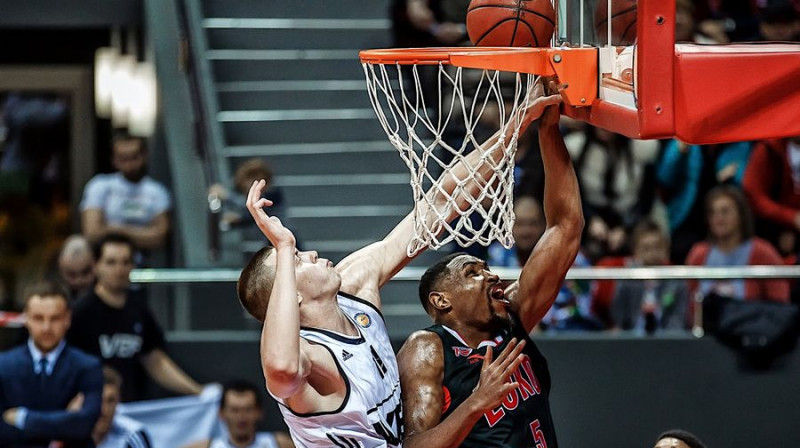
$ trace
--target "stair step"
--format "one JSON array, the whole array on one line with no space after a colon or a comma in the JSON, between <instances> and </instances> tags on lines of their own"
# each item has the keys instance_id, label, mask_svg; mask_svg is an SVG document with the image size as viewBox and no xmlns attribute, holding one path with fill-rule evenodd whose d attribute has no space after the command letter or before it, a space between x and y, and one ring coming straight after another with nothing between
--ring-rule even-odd
<instances>
[{"instance_id":1,"label":"stair step","mask_svg":"<svg viewBox=\"0 0 800 448\"><path fill-rule=\"evenodd\" d=\"M371 104L363 80L360 84L361 90L288 90L219 92L219 104L220 110L248 110L271 109L316 109L333 105L343 109L371 109Z\"/></svg>"},{"instance_id":2,"label":"stair step","mask_svg":"<svg viewBox=\"0 0 800 448\"><path fill-rule=\"evenodd\" d=\"M408 175L405 175L406 180L403 184L353 185L340 185L333 187L305 186L289 187L282 187L286 203L292 206L310 206L324 204L332 206L346 206L366 204L404 205L409 208L412 203L412 193L408 181Z\"/></svg>"},{"instance_id":3,"label":"stair step","mask_svg":"<svg viewBox=\"0 0 800 448\"><path fill-rule=\"evenodd\" d=\"M376 241L386 235L397 225L404 215L392 216L372 216L366 217L360 216L324 217L291 218L291 226L301 240L362 240L367 239Z\"/></svg>"},{"instance_id":4,"label":"stair step","mask_svg":"<svg viewBox=\"0 0 800 448\"><path fill-rule=\"evenodd\" d=\"M378 172L397 173L405 173L407 168L397 152L393 150L367 153L356 152L336 154L297 154L275 155L264 154L262 158L270 165L274 173L283 175L292 174L304 174L308 175L321 174L346 174L357 175L361 173L374 173ZM390 146L387 141L386 146Z\"/></svg>"},{"instance_id":5,"label":"stair step","mask_svg":"<svg viewBox=\"0 0 800 448\"><path fill-rule=\"evenodd\" d=\"M368 48L384 48L390 46L390 38L387 28L371 29L257 29L223 28L225 29L207 29L207 35L210 49L241 49L245 50L264 49L292 49L311 50Z\"/></svg>"},{"instance_id":6,"label":"stair step","mask_svg":"<svg viewBox=\"0 0 800 448\"><path fill-rule=\"evenodd\" d=\"M242 81L304 80L315 80L323 76L329 79L356 80L364 80L364 73L357 55L357 51L353 50L347 59L319 59L297 58L263 60L223 60L213 60L212 64L215 80L219 82ZM287 57L287 54L279 55L273 53L273 56Z\"/></svg>"},{"instance_id":7,"label":"stair step","mask_svg":"<svg viewBox=\"0 0 800 448\"><path fill-rule=\"evenodd\" d=\"M340 120L315 120L267 121L227 122L223 124L226 141L228 145L249 145L283 143L322 143L332 141L373 141L380 138L385 138L385 134L374 117L367 118L362 119Z\"/></svg>"},{"instance_id":8,"label":"stair step","mask_svg":"<svg viewBox=\"0 0 800 448\"><path fill-rule=\"evenodd\" d=\"M308 18L385 19L389 13L389 0L338 0L334 1L306 0L271 0L267 1L245 0L203 0L204 17L216 17L251 18L255 17L272 18Z\"/></svg>"}]
</instances>

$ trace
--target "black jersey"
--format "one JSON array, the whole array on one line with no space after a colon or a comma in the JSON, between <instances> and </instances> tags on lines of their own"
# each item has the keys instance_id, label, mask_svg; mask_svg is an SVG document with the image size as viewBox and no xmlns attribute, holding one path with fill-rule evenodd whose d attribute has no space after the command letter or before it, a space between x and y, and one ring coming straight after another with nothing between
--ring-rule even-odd
<instances>
[{"instance_id":1,"label":"black jersey","mask_svg":"<svg viewBox=\"0 0 800 448\"><path fill-rule=\"evenodd\" d=\"M435 325L426 329L440 335L444 354L444 373L443 384L444 402L442 419L446 418L464 401L468 398L478 383L487 346L493 346L494 359L498 356L513 337L527 342L523 352L525 356L517 371L513 375L512 380L519 383L519 387L505 398L500 407L485 413L462 443L462 447L488 448L497 447L524 448L558 448L549 403L551 380L546 360L514 315L514 323L509 329L501 331L492 341L484 341L475 349L469 347L455 331L443 325Z\"/></svg>"}]
</instances>

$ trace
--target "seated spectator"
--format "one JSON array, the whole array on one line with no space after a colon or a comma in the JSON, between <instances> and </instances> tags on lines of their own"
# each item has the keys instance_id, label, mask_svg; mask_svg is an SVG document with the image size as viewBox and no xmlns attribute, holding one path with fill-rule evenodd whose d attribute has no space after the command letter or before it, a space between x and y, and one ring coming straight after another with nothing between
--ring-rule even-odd
<instances>
[{"instance_id":1,"label":"seated spectator","mask_svg":"<svg viewBox=\"0 0 800 448\"><path fill-rule=\"evenodd\" d=\"M198 441L183 448L293 448L294 444L285 432L257 433L257 425L263 416L262 409L263 405L260 392L255 386L245 381L238 380L229 382L224 385L219 411L219 418L223 422L228 433L227 437L221 437L210 440Z\"/></svg>"},{"instance_id":2,"label":"seated spectator","mask_svg":"<svg viewBox=\"0 0 800 448\"><path fill-rule=\"evenodd\" d=\"M0 354L0 410L2 417L0 424L0 446L12 448L47 448L53 440L63 441L63 448L82 448L93 446L90 435L101 409L102 375L101 365L99 360L66 343L64 338L71 324L69 301L65 291L53 283L44 282L31 285L24 293L26 320L25 324L30 336L27 343ZM67 408L72 400L81 400L74 412L66 412Z\"/></svg>"},{"instance_id":3,"label":"seated spectator","mask_svg":"<svg viewBox=\"0 0 800 448\"><path fill-rule=\"evenodd\" d=\"M613 318L617 328L651 334L658 330L676 330L688 328L687 310L688 292L685 281L680 280L629 280L617 282L613 302ZM657 224L647 219L636 226L632 234L633 253L625 266L636 267L659 266L668 264L669 252L668 238Z\"/></svg>"},{"instance_id":4,"label":"seated spectator","mask_svg":"<svg viewBox=\"0 0 800 448\"><path fill-rule=\"evenodd\" d=\"M676 42L685 42L705 44L721 43L701 33L694 18L695 10L695 6L692 0L676 0L676 21L675 38Z\"/></svg>"},{"instance_id":5,"label":"seated spectator","mask_svg":"<svg viewBox=\"0 0 800 448\"><path fill-rule=\"evenodd\" d=\"M130 418L115 413L120 401L122 378L113 368L106 366L103 369L103 387L101 415L94 427L92 434L92 438L97 448L153 448L149 435L142 424Z\"/></svg>"},{"instance_id":6,"label":"seated spectator","mask_svg":"<svg viewBox=\"0 0 800 448\"><path fill-rule=\"evenodd\" d=\"M703 223L704 211L702 199L710 189L717 185L741 185L750 154L751 146L749 142L704 146L690 145L671 139L666 144L656 165L656 175L657 183L667 209L671 247L670 258L673 264L683 263L692 245L702 240L705 230Z\"/></svg>"},{"instance_id":7,"label":"seated spectator","mask_svg":"<svg viewBox=\"0 0 800 448\"><path fill-rule=\"evenodd\" d=\"M657 440L654 448L706 448L706 445L695 436L687 431L678 429L674 429L665 432L660 435Z\"/></svg>"},{"instance_id":8,"label":"seated spectator","mask_svg":"<svg viewBox=\"0 0 800 448\"><path fill-rule=\"evenodd\" d=\"M800 137L795 138L763 141L755 145L745 174L743 186L752 206L756 219L756 233L774 243L783 256L790 256L796 254L797 244L797 236L800 231Z\"/></svg>"},{"instance_id":9,"label":"seated spectator","mask_svg":"<svg viewBox=\"0 0 800 448\"><path fill-rule=\"evenodd\" d=\"M273 216L280 218L285 224L287 220L283 194L281 189L273 185L273 173L269 166L263 160L255 158L246 161L237 168L234 175L234 182L235 190L231 191L220 184L214 184L209 189L209 195L217 196L222 202L222 216L219 227L224 231L232 228L238 228L242 230L244 240L263 240L263 236L255 223L249 217L249 213L246 207L246 198L249 190L255 181L265 179L266 185L263 196L274 203L270 207Z\"/></svg>"},{"instance_id":10,"label":"seated spectator","mask_svg":"<svg viewBox=\"0 0 800 448\"><path fill-rule=\"evenodd\" d=\"M782 261L776 250L766 241L753 235L753 222L751 213L744 194L738 188L731 186L718 186L711 190L706 197L706 212L708 228L708 240L694 244L686 260L686 265L710 266L781 265ZM699 290L704 296L713 293L725 297L741 300L768 300L782 302L789 302L789 285L787 280L732 279L732 280L703 280L699 282L690 282L692 292Z\"/></svg>"},{"instance_id":11,"label":"seated spectator","mask_svg":"<svg viewBox=\"0 0 800 448\"><path fill-rule=\"evenodd\" d=\"M64 283L68 288L71 300L76 299L90 291L94 283L95 278L94 271L94 258L92 252L91 247L86 238L81 235L76 234L67 238L63 244L57 260L59 276Z\"/></svg>"},{"instance_id":12,"label":"seated spectator","mask_svg":"<svg viewBox=\"0 0 800 448\"><path fill-rule=\"evenodd\" d=\"M101 358L103 362L116 369L122 376L122 402L141 400L144 396L145 379L142 368L160 385L170 391L183 394L199 394L203 388L179 368L165 352L165 341L162 331L142 297L130 289L130 274L133 268L133 258L135 247L130 240L121 235L109 234L95 246L96 270L97 281L92 292L78 300L74 307L73 323L67 339L76 346Z\"/></svg>"},{"instance_id":13,"label":"seated spectator","mask_svg":"<svg viewBox=\"0 0 800 448\"><path fill-rule=\"evenodd\" d=\"M589 125L583 133L573 133L565 137L565 143L575 164L575 168L581 187L581 194L586 222L586 236L583 246L586 256L593 262L604 256L623 253L627 237L626 230L644 217L649 215L655 198L655 183L652 175L648 175L658 154L658 141L631 140L626 137Z\"/></svg>"},{"instance_id":14,"label":"seated spectator","mask_svg":"<svg viewBox=\"0 0 800 448\"><path fill-rule=\"evenodd\" d=\"M169 192L165 186L146 175L147 152L144 140L123 134L114 136L112 154L112 164L117 171L110 174L97 174L86 185L80 207L82 215L82 232L92 244L99 241L106 235L112 233L127 236L139 249L152 250L162 249L165 245L170 228L169 212L172 206Z\"/></svg>"},{"instance_id":15,"label":"seated spectator","mask_svg":"<svg viewBox=\"0 0 800 448\"><path fill-rule=\"evenodd\" d=\"M772 0L761 12L761 20L759 24L759 31L761 40L768 41L800 41L800 15L792 4L787 0Z\"/></svg>"}]
</instances>

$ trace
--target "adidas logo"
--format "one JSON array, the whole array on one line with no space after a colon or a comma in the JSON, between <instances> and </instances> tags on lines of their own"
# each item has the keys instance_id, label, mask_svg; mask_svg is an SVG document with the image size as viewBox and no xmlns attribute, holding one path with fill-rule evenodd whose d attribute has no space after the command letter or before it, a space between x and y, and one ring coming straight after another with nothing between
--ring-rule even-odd
<instances>
[{"instance_id":1,"label":"adidas logo","mask_svg":"<svg viewBox=\"0 0 800 448\"><path fill-rule=\"evenodd\" d=\"M353 357L353 354L344 350L342 350L342 356L344 361L345 361Z\"/></svg>"}]
</instances>

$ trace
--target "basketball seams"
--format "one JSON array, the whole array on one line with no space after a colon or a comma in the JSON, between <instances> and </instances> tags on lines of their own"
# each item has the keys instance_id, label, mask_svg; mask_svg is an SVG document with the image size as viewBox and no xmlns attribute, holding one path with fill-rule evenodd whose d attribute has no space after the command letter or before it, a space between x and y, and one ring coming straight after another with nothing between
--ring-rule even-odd
<instances>
[{"instance_id":1,"label":"basketball seams","mask_svg":"<svg viewBox=\"0 0 800 448\"><path fill-rule=\"evenodd\" d=\"M516 36L520 20L521 10L520 12L521 6L520 0L516 0L516 17L514 25L514 29L512 31L511 36L511 40L509 44L509 46L513 46L516 39Z\"/></svg>"},{"instance_id":2,"label":"basketball seams","mask_svg":"<svg viewBox=\"0 0 800 448\"><path fill-rule=\"evenodd\" d=\"M537 11L521 7L519 8L503 5L480 5L472 8L468 10L468 15L473 11L480 9L491 8L498 8L510 10L516 10L532 14L548 22L555 27L555 22L545 15Z\"/></svg>"},{"instance_id":3,"label":"basketball seams","mask_svg":"<svg viewBox=\"0 0 800 448\"><path fill-rule=\"evenodd\" d=\"M494 31L500 27L508 22L512 21L516 21L521 22L527 26L530 30L533 37L538 47L538 39L536 35L535 31L531 25L523 20L518 20L514 17L510 17L502 20L498 22L486 31L476 40L475 45L479 45L481 41Z\"/></svg>"},{"instance_id":4,"label":"basketball seams","mask_svg":"<svg viewBox=\"0 0 800 448\"><path fill-rule=\"evenodd\" d=\"M539 43L538 38L533 28L529 23L525 21L521 21L528 29L530 32L531 36L532 36L536 47L539 47Z\"/></svg>"}]
</instances>

